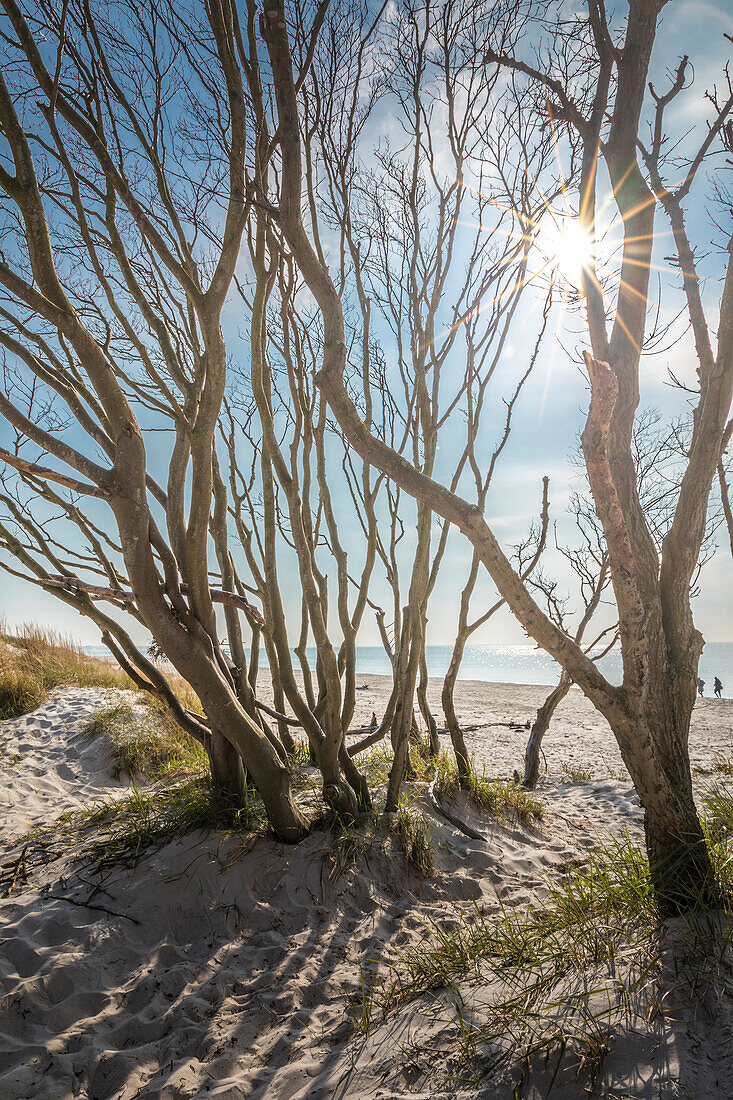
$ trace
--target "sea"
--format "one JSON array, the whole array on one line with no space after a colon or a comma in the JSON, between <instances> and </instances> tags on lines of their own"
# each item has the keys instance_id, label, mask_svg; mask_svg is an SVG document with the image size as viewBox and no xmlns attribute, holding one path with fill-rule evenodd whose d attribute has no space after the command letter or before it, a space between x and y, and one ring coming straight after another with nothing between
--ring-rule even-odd
<instances>
[{"instance_id":1,"label":"sea","mask_svg":"<svg viewBox=\"0 0 733 1100\"><path fill-rule=\"evenodd\" d=\"M560 675L559 667L549 655L530 644L475 644L466 647L460 671L460 679L523 684L553 685ZM712 697L714 677L718 675L723 685L723 698L733 698L733 642L706 643L700 664L700 676L705 682L704 695ZM382 646L358 646L357 651L357 672L362 675L391 675L391 666ZM428 645L426 651L429 676L442 677L447 671L452 651L451 645ZM599 660L599 667L612 684L620 684L622 676L621 657L618 648ZM109 656L105 646L84 646L85 651L91 655ZM262 650L260 658L262 668L267 666L266 656ZM314 650L309 656L315 657Z\"/></svg>"}]
</instances>

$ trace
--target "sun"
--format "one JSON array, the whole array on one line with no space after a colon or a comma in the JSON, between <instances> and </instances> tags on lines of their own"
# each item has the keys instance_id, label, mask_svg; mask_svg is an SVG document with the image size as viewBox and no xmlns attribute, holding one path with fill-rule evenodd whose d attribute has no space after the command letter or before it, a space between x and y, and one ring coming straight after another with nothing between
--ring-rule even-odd
<instances>
[{"instance_id":1,"label":"sun","mask_svg":"<svg viewBox=\"0 0 733 1100\"><path fill-rule=\"evenodd\" d=\"M540 237L540 245L548 266L555 270L562 280L575 289L581 289L583 272L593 261L593 243L589 235L580 225L576 219L569 217L560 217L551 221L543 227Z\"/></svg>"}]
</instances>

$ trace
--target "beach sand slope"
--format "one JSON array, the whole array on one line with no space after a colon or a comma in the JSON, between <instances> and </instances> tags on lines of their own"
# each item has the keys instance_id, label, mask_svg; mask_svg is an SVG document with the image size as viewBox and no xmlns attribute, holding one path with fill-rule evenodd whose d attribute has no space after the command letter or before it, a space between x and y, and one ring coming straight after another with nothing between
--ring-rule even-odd
<instances>
[{"instance_id":1,"label":"beach sand slope","mask_svg":"<svg viewBox=\"0 0 733 1100\"><path fill-rule=\"evenodd\" d=\"M442 1100L458 1095L497 1100L510 1099L518 1079L498 1073L473 1081L454 1059L460 1036L456 1004L465 1023L481 1025L498 992L495 979L462 981L454 988L427 992L361 1033L363 990L390 981L390 970L376 965L478 910L499 920L501 907L525 907L543 899L547 881L583 857L586 843L605 830L640 832L641 813L628 777L624 778L609 731L579 693L572 693L547 743L548 770L541 787L546 819L535 828L490 821L462 802L457 809L484 838L470 839L451 826L414 787L407 787L425 812L436 862L436 874L424 879L406 866L397 839L384 828L352 863L334 854L334 837L320 830L293 848L271 840L192 834L136 861L95 869L54 848L0 902L0 1094L5 1100L215 1097L279 1100ZM628 977L629 995L606 1035L599 1096L719 1098L733 1096L733 969L725 952L713 980L695 987L680 979L678 961L687 941L683 929L671 926L653 974L590 972L580 978L595 999L600 1022L609 1018L604 998L618 995L618 973ZM62 811L126 789L105 746L80 733L80 722L107 699L106 693L76 690L60 693L33 715L2 726L3 864L12 863L31 842L17 839L29 826L50 823ZM489 723L528 720L544 689L471 683L459 695L463 721L480 726L470 734L471 747L490 773L506 775L520 765L526 731ZM731 752L733 705L704 701L696 708L691 750L698 784L710 779L718 755ZM588 1072L577 1075L583 1053L570 1040L550 1094L566 1100L587 1095ZM529 1066L517 1096L545 1098L556 1064L538 1057ZM382 703L385 684L371 676L359 695L365 718ZM594 775L590 782L572 782L561 766L590 762Z\"/></svg>"}]
</instances>

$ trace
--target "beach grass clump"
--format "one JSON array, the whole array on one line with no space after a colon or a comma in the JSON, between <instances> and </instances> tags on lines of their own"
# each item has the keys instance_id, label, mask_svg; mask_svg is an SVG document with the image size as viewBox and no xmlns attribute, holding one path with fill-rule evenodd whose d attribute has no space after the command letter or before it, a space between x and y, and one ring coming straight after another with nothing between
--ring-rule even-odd
<instances>
[{"instance_id":1,"label":"beach grass clump","mask_svg":"<svg viewBox=\"0 0 733 1100\"><path fill-rule=\"evenodd\" d=\"M53 827L60 835L72 837L78 859L105 864L134 858L154 850L179 837L195 831L237 833L266 832L267 825L264 807L255 792L247 787L247 800L242 804L222 788L213 786L209 778L196 776L176 782L143 788L134 785L129 794L121 798L109 797L84 809L70 811L60 816Z\"/></svg>"},{"instance_id":2,"label":"beach grass clump","mask_svg":"<svg viewBox=\"0 0 733 1100\"><path fill-rule=\"evenodd\" d=\"M63 635L29 624L10 634L7 630L0 631L0 720L18 717L35 709L42 704L52 689L62 686L117 688L132 688L133 684L122 670L114 662L88 656L79 645Z\"/></svg>"},{"instance_id":3,"label":"beach grass clump","mask_svg":"<svg viewBox=\"0 0 733 1100\"><path fill-rule=\"evenodd\" d=\"M728 787L718 784L709 788L704 794L702 799L704 808L703 825L707 841L712 853L715 870L722 882L733 888L733 869L730 865L733 861L733 793ZM725 855L729 847L731 851L730 857L726 862Z\"/></svg>"},{"instance_id":4,"label":"beach grass clump","mask_svg":"<svg viewBox=\"0 0 733 1100\"><path fill-rule=\"evenodd\" d=\"M98 710L84 723L82 730L91 736L105 736L111 744L118 774L126 773L138 779L156 780L172 773L186 771L203 772L207 766L207 756L203 747L176 723L167 707L156 699L143 696L136 707L130 701L122 699Z\"/></svg>"},{"instance_id":5,"label":"beach grass clump","mask_svg":"<svg viewBox=\"0 0 733 1100\"><path fill-rule=\"evenodd\" d=\"M471 760L468 775L460 782L454 759L442 752L436 761L437 773L434 790L438 796L452 796L462 789L481 810L495 818L515 818L526 824L538 823L544 816L544 804L536 794L520 786L517 782L487 777L484 770L480 774Z\"/></svg>"},{"instance_id":6,"label":"beach grass clump","mask_svg":"<svg viewBox=\"0 0 733 1100\"><path fill-rule=\"evenodd\" d=\"M38 708L46 698L46 690L39 677L22 665L3 645L0 649L0 720L15 718L31 712Z\"/></svg>"},{"instance_id":7,"label":"beach grass clump","mask_svg":"<svg viewBox=\"0 0 733 1100\"><path fill-rule=\"evenodd\" d=\"M292 767L308 767L312 765L310 748L307 739L296 737L293 740L293 750L288 754L290 763Z\"/></svg>"},{"instance_id":8,"label":"beach grass clump","mask_svg":"<svg viewBox=\"0 0 733 1100\"><path fill-rule=\"evenodd\" d=\"M715 755L713 762L713 771L719 774L729 776L733 776L733 759L717 754Z\"/></svg>"},{"instance_id":9,"label":"beach grass clump","mask_svg":"<svg viewBox=\"0 0 733 1100\"><path fill-rule=\"evenodd\" d=\"M591 781L593 777L591 769L576 765L571 765L564 763L561 768L562 774L566 776L571 783L580 784Z\"/></svg>"},{"instance_id":10,"label":"beach grass clump","mask_svg":"<svg viewBox=\"0 0 733 1100\"><path fill-rule=\"evenodd\" d=\"M323 852L324 858L330 865L329 879L335 881L363 861L368 861L370 855L375 848L384 848L384 833L380 829L379 815L373 811L364 812L353 818L344 818L330 807L326 807L318 823L326 827L328 834L328 842Z\"/></svg>"},{"instance_id":11,"label":"beach grass clump","mask_svg":"<svg viewBox=\"0 0 733 1100\"><path fill-rule=\"evenodd\" d=\"M318 822L327 828L330 834L328 845L324 853L331 865L330 878L335 879L362 861L368 861L371 854L377 850L383 851L390 832L396 837L408 865L422 876L429 876L434 872L433 848L425 815L409 796L403 794L399 802L397 811L391 818L391 823L385 831L384 819L374 810L361 813L354 818L343 818L330 807L326 807Z\"/></svg>"},{"instance_id":12,"label":"beach grass clump","mask_svg":"<svg viewBox=\"0 0 733 1100\"><path fill-rule=\"evenodd\" d=\"M434 870L433 848L425 815L415 803L407 795L401 795L394 819L394 827L408 864L423 876L430 876Z\"/></svg>"},{"instance_id":13,"label":"beach grass clump","mask_svg":"<svg viewBox=\"0 0 733 1100\"><path fill-rule=\"evenodd\" d=\"M451 927L431 926L427 939L401 953L389 965L392 982L387 984L383 1008L388 1010L429 990L452 986L458 979L482 976L487 968L494 971L551 970L554 976L612 958L636 929L648 927L654 916L654 902L648 865L642 851L627 835L611 840L589 851L584 867L571 867L559 881L546 881L547 899L544 904L516 910L502 909L487 915L476 909L462 916Z\"/></svg>"},{"instance_id":14,"label":"beach grass clump","mask_svg":"<svg viewBox=\"0 0 733 1100\"><path fill-rule=\"evenodd\" d=\"M393 760L393 752L391 742L386 738L369 748L363 755L358 757L359 768L367 778L371 788L379 787L387 783Z\"/></svg>"}]
</instances>

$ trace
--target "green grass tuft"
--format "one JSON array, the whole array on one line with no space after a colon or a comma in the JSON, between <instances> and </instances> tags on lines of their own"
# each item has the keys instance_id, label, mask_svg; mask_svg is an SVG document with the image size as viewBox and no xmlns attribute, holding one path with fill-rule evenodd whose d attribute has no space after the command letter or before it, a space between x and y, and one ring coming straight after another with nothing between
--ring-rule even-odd
<instances>
[{"instance_id":1,"label":"green grass tuft","mask_svg":"<svg viewBox=\"0 0 733 1100\"><path fill-rule=\"evenodd\" d=\"M572 783L579 784L591 781L593 777L591 770L582 766L563 764L561 770L562 774L566 775Z\"/></svg>"},{"instance_id":2,"label":"green grass tuft","mask_svg":"<svg viewBox=\"0 0 733 1100\"><path fill-rule=\"evenodd\" d=\"M384 834L380 832L379 816L374 812L363 813L354 819L345 820L330 807L326 807L318 823L324 826L328 833L328 843L324 851L324 857L331 865L329 878L335 881L362 861L368 862L370 855L375 848L384 848Z\"/></svg>"},{"instance_id":3,"label":"green grass tuft","mask_svg":"<svg viewBox=\"0 0 733 1100\"><path fill-rule=\"evenodd\" d=\"M479 808L494 817L501 818L515 817L527 825L543 820L544 815L544 804L534 793L521 787L518 783L490 778L483 772L479 775L471 761L467 786L462 788L472 799ZM437 762L436 794L443 796L455 795L460 790L457 770L453 759L446 754L441 754Z\"/></svg>"},{"instance_id":4,"label":"green grass tuft","mask_svg":"<svg viewBox=\"0 0 733 1100\"><path fill-rule=\"evenodd\" d=\"M400 799L394 821L394 827L404 852L407 862L422 875L429 876L434 872L433 850L425 815L413 802L403 795Z\"/></svg>"},{"instance_id":5,"label":"green grass tuft","mask_svg":"<svg viewBox=\"0 0 733 1100\"><path fill-rule=\"evenodd\" d=\"M293 767L311 767L310 748L307 740L295 737L294 740L295 747L293 752L289 754L289 758L290 762Z\"/></svg>"},{"instance_id":6,"label":"green grass tuft","mask_svg":"<svg viewBox=\"0 0 733 1100\"><path fill-rule=\"evenodd\" d=\"M209 778L193 777L176 783L145 788L133 786L131 793L121 798L110 797L81 810L73 810L62 814L46 832L51 831L69 840L79 860L106 864L134 858L160 847L176 838L197 830L248 834L267 831L267 823L264 808L258 796L250 792L246 803L242 806L224 790L212 786Z\"/></svg>"},{"instance_id":7,"label":"green grass tuft","mask_svg":"<svg viewBox=\"0 0 733 1100\"><path fill-rule=\"evenodd\" d=\"M169 774L184 771L203 772L207 766L207 755L202 746L177 725L164 704L148 697L142 697L136 709L127 700L121 700L99 710L86 721L82 728L90 736L105 736L111 743L118 773L127 773L134 777L152 780L160 779Z\"/></svg>"},{"instance_id":8,"label":"green grass tuft","mask_svg":"<svg viewBox=\"0 0 733 1100\"><path fill-rule=\"evenodd\" d=\"M726 786L716 785L707 790L702 799L704 808L703 824L715 867L725 886L728 880L733 887L733 869L721 859L724 850L729 847L733 849L733 794ZM733 861L733 850L729 860Z\"/></svg>"},{"instance_id":9,"label":"green grass tuft","mask_svg":"<svg viewBox=\"0 0 733 1100\"><path fill-rule=\"evenodd\" d=\"M659 922L647 859L641 847L627 835L605 841L589 851L583 866L570 866L560 881L547 881L545 902L520 909L462 914L452 924L432 924L424 940L386 961L381 980L373 981L368 1023L434 989L452 989L456 997L456 1056L465 1063L477 1059L483 1070L516 1067L539 1055L562 1057L567 1047L583 1070L597 1080L618 1013L637 995L653 996L653 975L658 974L665 933ZM682 946L695 974L713 976L730 938L722 945L715 914L703 910L690 916ZM706 830L723 838L710 845L714 866L722 881L730 886L729 867L733 859L732 802L729 793L717 791L708 796ZM467 1024L461 1013L459 981L480 980L496 989L495 999L485 1007L483 1022Z\"/></svg>"}]
</instances>

